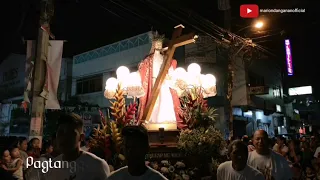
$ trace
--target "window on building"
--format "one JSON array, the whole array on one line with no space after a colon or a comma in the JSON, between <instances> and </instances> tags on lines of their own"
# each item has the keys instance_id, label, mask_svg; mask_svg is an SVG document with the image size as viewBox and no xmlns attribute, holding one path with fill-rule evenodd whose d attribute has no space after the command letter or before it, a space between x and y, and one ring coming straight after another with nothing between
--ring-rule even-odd
<instances>
[{"instance_id":1,"label":"window on building","mask_svg":"<svg viewBox=\"0 0 320 180\"><path fill-rule=\"evenodd\" d=\"M251 87L264 86L265 86L265 84L264 77L251 72L248 73L249 79L249 83Z\"/></svg>"},{"instance_id":2,"label":"window on building","mask_svg":"<svg viewBox=\"0 0 320 180\"><path fill-rule=\"evenodd\" d=\"M85 78L78 79L77 82L76 89L77 87L77 94L83 94L97 92L102 91L102 83L103 76L101 75L96 75L98 76L94 76Z\"/></svg>"},{"instance_id":3,"label":"window on building","mask_svg":"<svg viewBox=\"0 0 320 180\"><path fill-rule=\"evenodd\" d=\"M275 87L274 89L273 87L273 96L276 98L280 98L281 96L281 89L279 87Z\"/></svg>"}]
</instances>

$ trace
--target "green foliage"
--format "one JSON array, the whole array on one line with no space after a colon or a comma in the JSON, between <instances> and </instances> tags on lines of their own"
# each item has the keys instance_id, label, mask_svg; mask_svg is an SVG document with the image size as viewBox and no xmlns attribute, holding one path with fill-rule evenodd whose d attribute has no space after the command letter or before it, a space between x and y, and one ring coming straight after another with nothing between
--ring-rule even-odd
<instances>
[{"instance_id":1,"label":"green foliage","mask_svg":"<svg viewBox=\"0 0 320 180\"><path fill-rule=\"evenodd\" d=\"M215 129L211 124L208 128L202 127L198 127L194 129L190 130L189 129L181 131L178 143L178 148L183 151L186 155L199 155L199 156L217 159L220 157L220 152L226 145L223 137L219 130Z\"/></svg>"}]
</instances>

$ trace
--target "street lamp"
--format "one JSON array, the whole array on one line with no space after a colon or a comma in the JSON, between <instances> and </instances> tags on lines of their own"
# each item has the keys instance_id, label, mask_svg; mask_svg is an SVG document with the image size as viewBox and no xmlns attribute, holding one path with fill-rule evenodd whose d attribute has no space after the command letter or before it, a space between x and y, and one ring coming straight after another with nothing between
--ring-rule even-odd
<instances>
[{"instance_id":1,"label":"street lamp","mask_svg":"<svg viewBox=\"0 0 320 180\"><path fill-rule=\"evenodd\" d=\"M247 26L243 28L242 28L236 32L240 32L246 29L251 28L252 28L252 27L256 29L260 29L264 26L264 22L262 21L257 21L252 25Z\"/></svg>"},{"instance_id":2,"label":"street lamp","mask_svg":"<svg viewBox=\"0 0 320 180\"><path fill-rule=\"evenodd\" d=\"M262 28L264 25L265 24L261 21L259 21L255 23L254 27L258 29Z\"/></svg>"}]
</instances>

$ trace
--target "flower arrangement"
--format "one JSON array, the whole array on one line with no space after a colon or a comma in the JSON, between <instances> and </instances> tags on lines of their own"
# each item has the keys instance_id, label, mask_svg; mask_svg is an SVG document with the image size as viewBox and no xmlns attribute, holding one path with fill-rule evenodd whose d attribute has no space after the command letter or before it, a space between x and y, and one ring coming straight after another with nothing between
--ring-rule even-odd
<instances>
[{"instance_id":1,"label":"flower arrangement","mask_svg":"<svg viewBox=\"0 0 320 180\"><path fill-rule=\"evenodd\" d=\"M185 91L185 95L180 98L181 103L182 107L181 109L180 116L186 124L189 129L191 129L196 128L200 126L205 127L209 125L213 125L215 122L215 117L217 116L216 111L216 109L208 107L207 100L204 99L202 94L202 89L194 88L193 88L188 91Z\"/></svg>"},{"instance_id":2,"label":"flower arrangement","mask_svg":"<svg viewBox=\"0 0 320 180\"><path fill-rule=\"evenodd\" d=\"M182 150L186 155L197 155L202 156L208 158L215 158L213 159L219 158L220 154L220 152L225 146L225 142L223 137L219 130L215 129L214 126L210 126L207 128L201 127L190 130L189 129L181 131L178 143L178 148Z\"/></svg>"},{"instance_id":3,"label":"flower arrangement","mask_svg":"<svg viewBox=\"0 0 320 180\"><path fill-rule=\"evenodd\" d=\"M214 126L216 114L215 113L216 109L208 107L207 102L202 95L201 89L194 88L186 92L186 95L181 98L182 110L180 115L186 124L188 128L180 131L178 143L178 148L190 159L190 163L194 164L200 170L199 174L204 175L210 175L214 174L212 167L214 166L213 162L217 162L221 157L220 153L222 149L226 146L224 139L220 131L215 128ZM207 166L212 166L211 168Z\"/></svg>"},{"instance_id":4,"label":"flower arrangement","mask_svg":"<svg viewBox=\"0 0 320 180\"><path fill-rule=\"evenodd\" d=\"M161 160L160 162L156 161L148 162L146 162L147 165L156 170L160 172L169 179L176 180L185 180L194 179L196 174L197 169L195 168L187 168L185 164L181 161L176 161L178 162L173 163L168 160Z\"/></svg>"},{"instance_id":5,"label":"flower arrangement","mask_svg":"<svg viewBox=\"0 0 320 180\"><path fill-rule=\"evenodd\" d=\"M137 103L131 103L126 109L126 104L125 99L124 92L119 85L114 96L114 100L110 100L111 106L111 113L113 120L104 117L102 112L100 110L101 121L101 125L93 130L93 137L89 140L90 151L103 158L113 165L117 168L123 166L125 158L122 154L122 139L121 132L122 128L126 126L131 124L135 124L135 116L137 109Z\"/></svg>"},{"instance_id":6,"label":"flower arrangement","mask_svg":"<svg viewBox=\"0 0 320 180\"><path fill-rule=\"evenodd\" d=\"M182 110L180 115L186 124L189 129L181 130L178 143L178 148L180 149L188 155L200 155L208 157L212 157L215 155L219 154L220 150L225 147L225 142L223 137L219 130L215 129L214 126L216 114L215 113L216 109L208 107L207 102L202 95L201 89L194 88L186 92L186 95L181 98Z\"/></svg>"}]
</instances>

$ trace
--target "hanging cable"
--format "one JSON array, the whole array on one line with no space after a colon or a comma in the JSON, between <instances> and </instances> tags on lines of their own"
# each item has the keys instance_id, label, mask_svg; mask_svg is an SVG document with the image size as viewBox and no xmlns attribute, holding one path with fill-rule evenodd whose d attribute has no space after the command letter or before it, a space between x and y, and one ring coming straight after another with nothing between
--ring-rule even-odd
<instances>
[{"instance_id":1,"label":"hanging cable","mask_svg":"<svg viewBox=\"0 0 320 180\"><path fill-rule=\"evenodd\" d=\"M101 5L100 6L100 7L108 12L113 15L121 19L125 20L125 19L116 13L112 11Z\"/></svg>"}]
</instances>

